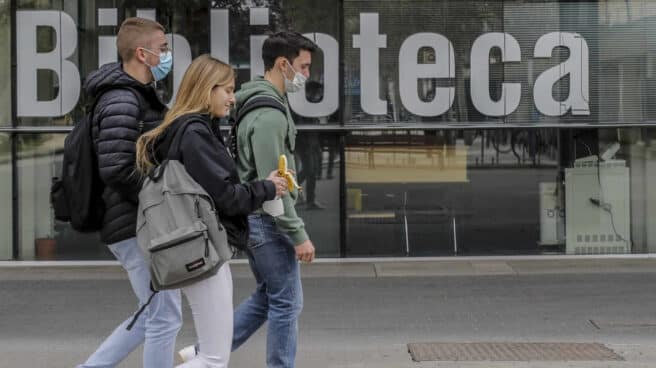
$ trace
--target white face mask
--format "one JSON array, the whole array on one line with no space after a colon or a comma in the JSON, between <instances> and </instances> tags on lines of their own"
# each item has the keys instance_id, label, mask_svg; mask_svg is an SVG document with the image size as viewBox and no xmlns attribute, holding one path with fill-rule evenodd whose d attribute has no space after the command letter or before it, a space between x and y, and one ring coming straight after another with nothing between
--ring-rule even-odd
<instances>
[{"instance_id":1,"label":"white face mask","mask_svg":"<svg viewBox=\"0 0 656 368\"><path fill-rule=\"evenodd\" d=\"M282 73L285 87L286 92L296 92L300 90L300 89L304 87L307 79L302 73L296 72L292 65L286 60L289 66L295 73L294 77L291 81L287 79L284 73Z\"/></svg>"}]
</instances>

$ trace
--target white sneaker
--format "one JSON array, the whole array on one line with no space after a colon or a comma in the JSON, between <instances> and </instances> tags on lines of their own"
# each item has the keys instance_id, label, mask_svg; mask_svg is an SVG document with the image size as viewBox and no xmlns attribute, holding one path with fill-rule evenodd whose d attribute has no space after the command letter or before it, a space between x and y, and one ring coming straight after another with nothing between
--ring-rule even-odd
<instances>
[{"instance_id":1,"label":"white sneaker","mask_svg":"<svg viewBox=\"0 0 656 368\"><path fill-rule=\"evenodd\" d=\"M178 351L176 358L178 359L179 363L184 363L194 358L197 354L197 349L195 345L190 345Z\"/></svg>"}]
</instances>

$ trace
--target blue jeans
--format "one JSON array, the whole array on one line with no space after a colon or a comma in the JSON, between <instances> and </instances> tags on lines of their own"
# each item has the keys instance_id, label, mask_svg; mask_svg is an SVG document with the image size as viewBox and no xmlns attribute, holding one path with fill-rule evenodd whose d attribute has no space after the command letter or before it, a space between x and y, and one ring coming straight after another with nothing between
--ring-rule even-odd
<instances>
[{"instance_id":1,"label":"blue jeans","mask_svg":"<svg viewBox=\"0 0 656 368\"><path fill-rule=\"evenodd\" d=\"M238 348L268 320L266 362L268 368L294 368L295 362L298 328L298 318L302 309L303 299L299 265L296 258L294 246L289 237L280 231L271 216L262 214L249 215L250 234L248 246L251 254L248 254L249 264L257 282L257 287L254 293L236 308L234 318L233 351Z\"/></svg>"},{"instance_id":2,"label":"blue jeans","mask_svg":"<svg viewBox=\"0 0 656 368\"><path fill-rule=\"evenodd\" d=\"M119 325L92 355L78 368L115 367L140 345L144 342L143 363L144 368L166 368L173 367L173 360L176 336L182 324L181 303L180 290L165 290L156 294L148 306L139 317L130 331L125 328L132 321L132 316ZM131 238L108 246L111 251L126 271L133 290L139 301L139 305L146 303L151 294L149 267L138 246L136 238ZM96 306L101 309L105 306Z\"/></svg>"}]
</instances>

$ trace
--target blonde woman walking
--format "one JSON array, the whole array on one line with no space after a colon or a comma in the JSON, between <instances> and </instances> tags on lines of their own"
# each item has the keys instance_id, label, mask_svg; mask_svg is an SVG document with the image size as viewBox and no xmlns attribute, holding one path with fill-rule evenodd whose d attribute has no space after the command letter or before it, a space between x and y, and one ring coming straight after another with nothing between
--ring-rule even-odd
<instances>
[{"instance_id":1,"label":"blonde woman walking","mask_svg":"<svg viewBox=\"0 0 656 368\"><path fill-rule=\"evenodd\" d=\"M185 73L174 104L159 127L143 135L137 142L137 169L142 174L146 174L170 154L169 149L180 149L175 154L183 164L188 173L212 198L219 214L221 224L226 228L230 244L239 248L244 248L248 239L248 228L247 215L262 206L263 202L285 194L286 181L274 171L264 180L241 184L235 164L229 153L219 132L218 119L227 115L234 102L235 74L230 66L208 55L202 55L193 61ZM229 264L225 263L212 277L182 288L191 307L200 350L197 357L177 367L227 367L232 343L233 325L232 282ZM174 139L180 143L172 145Z\"/></svg>"}]
</instances>

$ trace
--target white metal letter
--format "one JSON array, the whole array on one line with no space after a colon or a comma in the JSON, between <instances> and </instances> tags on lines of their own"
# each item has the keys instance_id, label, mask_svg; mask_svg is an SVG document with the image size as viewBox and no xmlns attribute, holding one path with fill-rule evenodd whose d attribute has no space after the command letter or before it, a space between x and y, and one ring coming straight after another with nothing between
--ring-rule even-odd
<instances>
[{"instance_id":1,"label":"white metal letter","mask_svg":"<svg viewBox=\"0 0 656 368\"><path fill-rule=\"evenodd\" d=\"M360 13L360 34L353 35L353 48L361 48L360 57L361 89L361 102L363 111L372 115L382 115L387 113L387 105L385 100L380 99L379 56L378 48L386 48L386 35L378 33L379 24L378 17L378 13Z\"/></svg>"},{"instance_id":2,"label":"white metal letter","mask_svg":"<svg viewBox=\"0 0 656 368\"><path fill-rule=\"evenodd\" d=\"M61 11L50 10L26 11L16 11L17 37L17 116L49 117L60 116L67 114L74 108L78 100L80 92L80 77L77 65L66 59L74 54L77 44L77 30L74 20L67 14ZM37 73L39 69L51 70L56 74L59 81L59 94L51 101L38 101L37 96ZM38 52L36 32L39 26L51 27L55 33L56 43L53 50L46 52Z\"/></svg>"},{"instance_id":3,"label":"white metal letter","mask_svg":"<svg viewBox=\"0 0 656 368\"><path fill-rule=\"evenodd\" d=\"M542 114L549 116L563 116L571 109L573 115L590 115L589 100L589 53L587 43L583 37L577 33L561 32L552 32L541 37L536 43L534 53L535 58L551 58L553 48L561 46L568 47L570 56L566 61L543 72L537 79L534 86L534 97L535 105ZM563 101L554 100L552 92L553 85L569 74L569 96Z\"/></svg>"},{"instance_id":4,"label":"white metal letter","mask_svg":"<svg viewBox=\"0 0 656 368\"><path fill-rule=\"evenodd\" d=\"M414 114L421 116L437 116L446 112L452 105L455 95L455 87L436 87L434 101L426 102L420 99L417 92L417 80L423 78L455 78L454 48L450 41L441 34L431 33L418 33L410 36L403 43L399 52L399 83L401 100L405 108ZM435 55L435 63L417 64L418 50L425 47L433 48Z\"/></svg>"},{"instance_id":5,"label":"white metal letter","mask_svg":"<svg viewBox=\"0 0 656 368\"><path fill-rule=\"evenodd\" d=\"M519 44L515 38L509 34L497 32L484 34L477 38L472 46L471 57L471 95L472 101L477 110L485 115L496 117L510 115L516 110L519 105L521 97L521 83L502 83L502 91L500 99L497 101L492 100L489 91L490 84L489 71L489 67L490 53L493 48L499 48L501 51L501 62L517 62L521 61L521 52Z\"/></svg>"}]
</instances>

